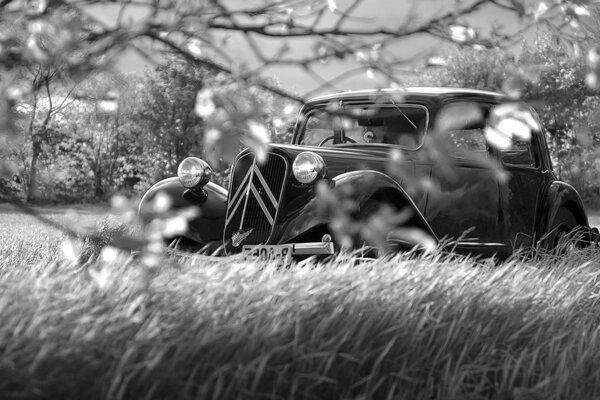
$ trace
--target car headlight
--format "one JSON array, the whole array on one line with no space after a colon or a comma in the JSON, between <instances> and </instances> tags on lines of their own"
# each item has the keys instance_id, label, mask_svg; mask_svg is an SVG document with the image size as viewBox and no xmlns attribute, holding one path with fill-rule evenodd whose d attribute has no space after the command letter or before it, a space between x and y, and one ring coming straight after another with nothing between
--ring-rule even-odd
<instances>
[{"instance_id":1,"label":"car headlight","mask_svg":"<svg viewBox=\"0 0 600 400\"><path fill-rule=\"evenodd\" d=\"M297 155L293 163L292 169L294 176L298 182L306 184L313 182L318 178L323 177L325 173L325 163L321 156L313 152L307 151Z\"/></svg>"},{"instance_id":2,"label":"car headlight","mask_svg":"<svg viewBox=\"0 0 600 400\"><path fill-rule=\"evenodd\" d=\"M198 187L202 188L210 179L212 175L212 170L208 163L196 157L188 157L181 162L178 168L177 173L180 181L183 186L189 189Z\"/></svg>"}]
</instances>

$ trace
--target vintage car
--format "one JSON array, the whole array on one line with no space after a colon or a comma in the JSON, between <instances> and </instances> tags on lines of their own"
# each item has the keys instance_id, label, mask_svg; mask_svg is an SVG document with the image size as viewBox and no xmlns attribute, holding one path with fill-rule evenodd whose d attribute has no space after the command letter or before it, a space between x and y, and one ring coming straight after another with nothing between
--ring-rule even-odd
<instances>
[{"instance_id":1,"label":"vintage car","mask_svg":"<svg viewBox=\"0 0 600 400\"><path fill-rule=\"evenodd\" d=\"M515 128L529 127L529 135L508 135L509 145L491 145L486 130L497 107L511 103L503 94L477 90L449 88L410 88L402 90L375 90L347 92L319 97L308 101L300 110L290 144L271 144L265 161L260 163L252 149L242 150L232 164L228 190L211 181L211 169L207 162L195 157L186 158L179 167L178 176L158 182L143 196L139 208L142 216L160 191L169 196L174 207L198 207L200 212L182 237L168 239L194 250L205 248L223 255L244 252L250 254L283 258L333 254L344 247L332 223L337 207L324 206L318 194L319 185L329 190L328 199L346 204L349 198L356 206L350 217L364 221L382 205L405 214L389 229L410 232L421 231L431 241L457 252L504 257L521 248L543 247L551 250L565 234L577 228L589 230L588 220L580 197L572 186L558 180L553 170L544 134L535 111L525 104L518 104L520 123ZM396 237L387 249L400 250L419 245L419 241ZM355 248L370 242L367 237L351 242Z\"/></svg>"}]
</instances>

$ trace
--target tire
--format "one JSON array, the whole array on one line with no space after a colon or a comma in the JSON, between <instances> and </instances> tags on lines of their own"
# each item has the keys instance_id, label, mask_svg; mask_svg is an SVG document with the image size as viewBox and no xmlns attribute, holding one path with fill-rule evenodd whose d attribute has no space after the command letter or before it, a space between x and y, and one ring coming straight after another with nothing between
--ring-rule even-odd
<instances>
[{"instance_id":1,"label":"tire","mask_svg":"<svg viewBox=\"0 0 600 400\"><path fill-rule=\"evenodd\" d=\"M369 242L368 238L362 236L361 232L357 232L354 236L353 245L354 250L364 249L362 256L368 258L377 258L388 254L393 251L389 244L384 238L382 243L380 238L379 239L380 243L373 243ZM384 207L390 204L378 200L370 199L362 205L356 217L356 221L360 224L366 224L373 215L379 211L381 207ZM388 232L377 232L386 236Z\"/></svg>"},{"instance_id":2,"label":"tire","mask_svg":"<svg viewBox=\"0 0 600 400\"><path fill-rule=\"evenodd\" d=\"M354 244L354 250L365 249L363 256L369 258L376 258L381 255L382 249L373 246L369 243L362 237L361 232L357 232L353 240ZM370 199L361 207L356 218L356 221L361 224L365 224L373 214L377 212L382 205L382 203L378 201Z\"/></svg>"},{"instance_id":3,"label":"tire","mask_svg":"<svg viewBox=\"0 0 600 400\"><path fill-rule=\"evenodd\" d=\"M578 243L572 236L579 226L574 215L567 208L560 208L547 234L545 248L552 253L561 255L566 253L569 248L578 247Z\"/></svg>"},{"instance_id":4,"label":"tire","mask_svg":"<svg viewBox=\"0 0 600 400\"><path fill-rule=\"evenodd\" d=\"M164 243L167 248L172 250L191 253L195 253L204 250L206 246L200 243L195 242L182 236L178 236L171 239L165 239Z\"/></svg>"}]
</instances>

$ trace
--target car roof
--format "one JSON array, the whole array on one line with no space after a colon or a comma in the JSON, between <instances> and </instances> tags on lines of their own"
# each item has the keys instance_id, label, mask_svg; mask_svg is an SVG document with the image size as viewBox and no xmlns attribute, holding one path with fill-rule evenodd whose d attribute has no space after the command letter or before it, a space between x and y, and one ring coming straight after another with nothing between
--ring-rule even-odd
<instances>
[{"instance_id":1,"label":"car roof","mask_svg":"<svg viewBox=\"0 0 600 400\"><path fill-rule=\"evenodd\" d=\"M443 97L478 97L487 99L502 100L507 99L506 95L497 92L474 89L447 87L408 87L410 88L394 89L389 88L383 89L374 89L351 91L342 92L320 96L310 99L306 104L312 104L335 100L351 100L372 99L381 96L397 96L399 97L406 96L412 99L418 98L434 100Z\"/></svg>"}]
</instances>

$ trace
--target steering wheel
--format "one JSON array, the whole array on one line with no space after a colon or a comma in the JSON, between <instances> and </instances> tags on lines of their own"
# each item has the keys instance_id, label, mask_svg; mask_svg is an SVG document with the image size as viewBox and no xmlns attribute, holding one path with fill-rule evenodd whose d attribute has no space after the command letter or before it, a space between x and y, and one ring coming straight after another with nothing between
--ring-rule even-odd
<instances>
[{"instance_id":1,"label":"steering wheel","mask_svg":"<svg viewBox=\"0 0 600 400\"><path fill-rule=\"evenodd\" d=\"M333 135L328 137L327 137L321 141L318 145L319 147L324 145L327 142L334 139L336 137ZM348 137L344 137L344 143L355 143L357 142L353 139Z\"/></svg>"}]
</instances>

